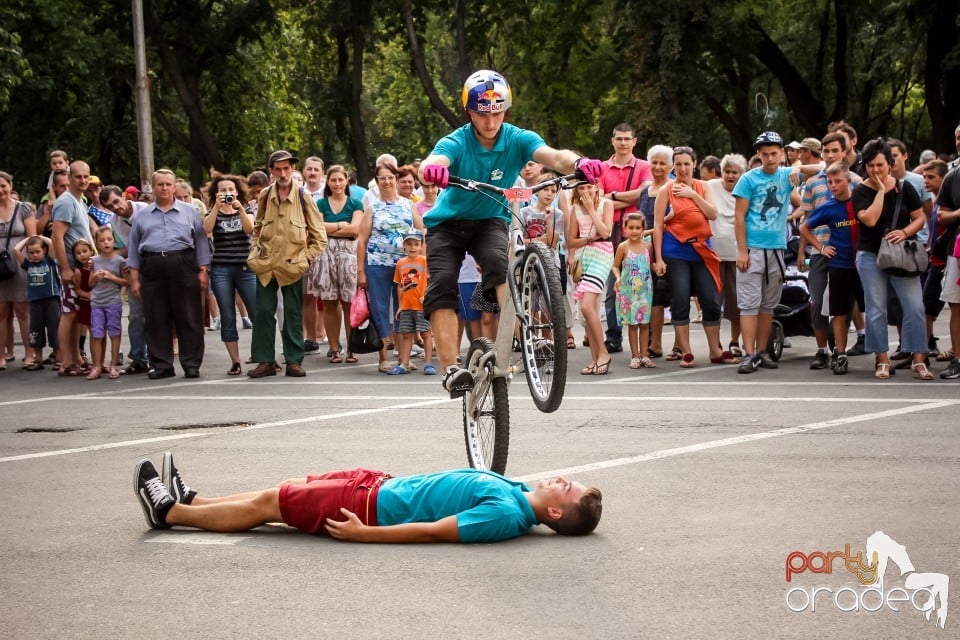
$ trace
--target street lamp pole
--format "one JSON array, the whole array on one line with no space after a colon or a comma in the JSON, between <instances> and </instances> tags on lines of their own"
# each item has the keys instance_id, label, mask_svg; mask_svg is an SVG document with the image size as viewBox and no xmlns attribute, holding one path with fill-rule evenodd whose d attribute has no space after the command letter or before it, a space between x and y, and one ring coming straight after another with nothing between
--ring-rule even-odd
<instances>
[{"instance_id":1,"label":"street lamp pole","mask_svg":"<svg viewBox=\"0 0 960 640\"><path fill-rule=\"evenodd\" d=\"M154 169L154 158L151 108L146 64L143 5L142 0L132 0L132 10L136 80L135 84L136 104L136 117L138 134L141 192L147 193L152 191L152 176Z\"/></svg>"}]
</instances>

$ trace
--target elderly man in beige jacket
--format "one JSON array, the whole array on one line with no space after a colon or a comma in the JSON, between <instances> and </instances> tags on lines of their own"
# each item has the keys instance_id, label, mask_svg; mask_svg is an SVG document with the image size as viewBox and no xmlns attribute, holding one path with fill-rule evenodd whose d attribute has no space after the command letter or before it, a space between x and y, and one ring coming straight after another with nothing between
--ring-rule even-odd
<instances>
[{"instance_id":1,"label":"elderly man in beige jacket","mask_svg":"<svg viewBox=\"0 0 960 640\"><path fill-rule=\"evenodd\" d=\"M274 182L260 194L253 234L253 244L248 264L257 275L257 299L252 340L252 356L258 367L247 372L252 379L276 375L275 352L277 289L282 292L284 319L281 336L287 376L303 377L306 373L302 366L304 347L302 316L303 287L300 280L327 245L327 237L315 201L293 182L292 175L298 159L288 151L278 150L271 154L268 163Z\"/></svg>"}]
</instances>

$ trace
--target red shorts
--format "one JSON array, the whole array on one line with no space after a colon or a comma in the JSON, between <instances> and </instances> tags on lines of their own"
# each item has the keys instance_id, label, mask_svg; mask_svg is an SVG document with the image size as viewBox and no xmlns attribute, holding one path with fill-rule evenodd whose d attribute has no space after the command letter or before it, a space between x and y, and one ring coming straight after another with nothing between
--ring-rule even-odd
<instances>
[{"instance_id":1,"label":"red shorts","mask_svg":"<svg viewBox=\"0 0 960 640\"><path fill-rule=\"evenodd\" d=\"M365 525L376 526L376 502L380 484L393 476L382 472L360 468L351 470L335 471L319 475L308 475L306 484L285 484L280 487L279 506L284 523L306 532L314 534L326 534L324 527L326 518L343 521L345 516L339 510L344 507L355 513Z\"/></svg>"}]
</instances>

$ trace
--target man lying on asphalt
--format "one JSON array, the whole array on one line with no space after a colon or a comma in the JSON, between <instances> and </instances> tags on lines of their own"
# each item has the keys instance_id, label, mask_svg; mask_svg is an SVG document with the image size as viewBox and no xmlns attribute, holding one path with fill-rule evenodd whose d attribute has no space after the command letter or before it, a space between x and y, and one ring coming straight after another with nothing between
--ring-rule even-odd
<instances>
[{"instance_id":1,"label":"man lying on asphalt","mask_svg":"<svg viewBox=\"0 0 960 640\"><path fill-rule=\"evenodd\" d=\"M150 460L140 460L135 473L135 490L150 528L185 526L216 532L245 531L267 523L281 522L311 534L326 534L343 541L398 543L427 542L496 542L526 534L535 524L544 524L560 535L587 535L595 529L603 512L601 491L561 477L540 481L533 489L489 471L465 469L402 477L365 469L338 471L288 480L274 488L222 497L201 497L184 483L169 451L164 455L162 478Z\"/></svg>"}]
</instances>

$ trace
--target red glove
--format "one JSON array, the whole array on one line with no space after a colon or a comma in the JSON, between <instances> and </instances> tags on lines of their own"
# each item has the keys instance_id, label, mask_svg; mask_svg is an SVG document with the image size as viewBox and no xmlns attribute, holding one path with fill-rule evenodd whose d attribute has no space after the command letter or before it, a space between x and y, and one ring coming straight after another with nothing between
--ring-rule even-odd
<instances>
[{"instance_id":1,"label":"red glove","mask_svg":"<svg viewBox=\"0 0 960 640\"><path fill-rule=\"evenodd\" d=\"M575 162L575 169L581 173L586 181L592 184L596 184L600 179L603 169L603 165L601 161L595 159L581 158Z\"/></svg>"},{"instance_id":2,"label":"red glove","mask_svg":"<svg viewBox=\"0 0 960 640\"><path fill-rule=\"evenodd\" d=\"M449 181L449 171L447 167L440 165L427 165L422 168L422 173L424 181L425 182L434 184L440 188L447 188Z\"/></svg>"}]
</instances>

